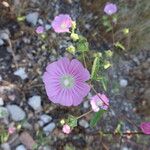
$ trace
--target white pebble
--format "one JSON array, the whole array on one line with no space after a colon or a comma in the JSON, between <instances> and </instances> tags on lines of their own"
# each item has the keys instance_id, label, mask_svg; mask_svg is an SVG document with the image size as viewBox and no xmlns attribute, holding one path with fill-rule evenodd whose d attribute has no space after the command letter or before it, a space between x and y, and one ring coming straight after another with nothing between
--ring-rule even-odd
<instances>
[{"instance_id":1,"label":"white pebble","mask_svg":"<svg viewBox=\"0 0 150 150\"><path fill-rule=\"evenodd\" d=\"M7 108L11 115L12 120L15 121L21 121L21 120L25 119L26 115L23 109L20 107L16 105L8 105Z\"/></svg>"},{"instance_id":2,"label":"white pebble","mask_svg":"<svg viewBox=\"0 0 150 150\"><path fill-rule=\"evenodd\" d=\"M8 40L9 39L9 35L7 33L3 32L0 34L0 38L4 40Z\"/></svg>"},{"instance_id":3,"label":"white pebble","mask_svg":"<svg viewBox=\"0 0 150 150\"><path fill-rule=\"evenodd\" d=\"M35 26L37 23L38 18L39 14L38 12L32 12L34 13L29 13L26 17L27 22L30 23Z\"/></svg>"},{"instance_id":4,"label":"white pebble","mask_svg":"<svg viewBox=\"0 0 150 150\"><path fill-rule=\"evenodd\" d=\"M16 147L16 150L27 150L24 145L20 145Z\"/></svg>"},{"instance_id":5,"label":"white pebble","mask_svg":"<svg viewBox=\"0 0 150 150\"><path fill-rule=\"evenodd\" d=\"M126 87L128 85L128 81L125 79L121 79L120 82L120 86L122 87Z\"/></svg>"},{"instance_id":6,"label":"white pebble","mask_svg":"<svg viewBox=\"0 0 150 150\"><path fill-rule=\"evenodd\" d=\"M0 96L0 106L3 106L4 104L4 102L2 98Z\"/></svg>"},{"instance_id":7,"label":"white pebble","mask_svg":"<svg viewBox=\"0 0 150 150\"><path fill-rule=\"evenodd\" d=\"M51 25L47 24L45 26L46 31L47 30L51 29Z\"/></svg>"},{"instance_id":8,"label":"white pebble","mask_svg":"<svg viewBox=\"0 0 150 150\"><path fill-rule=\"evenodd\" d=\"M34 96L30 98L29 97L28 104L35 110L40 111L42 109L41 102L41 97L37 95L35 96Z\"/></svg>"},{"instance_id":9,"label":"white pebble","mask_svg":"<svg viewBox=\"0 0 150 150\"><path fill-rule=\"evenodd\" d=\"M54 130L56 126L55 123L51 123L47 125L43 128L43 131L47 134L48 134Z\"/></svg>"},{"instance_id":10,"label":"white pebble","mask_svg":"<svg viewBox=\"0 0 150 150\"><path fill-rule=\"evenodd\" d=\"M40 116L40 118L45 124L51 121L52 119L52 117L48 115L44 114Z\"/></svg>"},{"instance_id":11,"label":"white pebble","mask_svg":"<svg viewBox=\"0 0 150 150\"><path fill-rule=\"evenodd\" d=\"M88 128L89 126L89 124L86 120L82 119L79 121L79 125L85 128Z\"/></svg>"},{"instance_id":12,"label":"white pebble","mask_svg":"<svg viewBox=\"0 0 150 150\"><path fill-rule=\"evenodd\" d=\"M85 109L89 108L90 107L89 102L90 101L84 101L83 106Z\"/></svg>"},{"instance_id":13,"label":"white pebble","mask_svg":"<svg viewBox=\"0 0 150 150\"><path fill-rule=\"evenodd\" d=\"M1 47L4 43L4 42L1 38L0 40L0 45Z\"/></svg>"},{"instance_id":14,"label":"white pebble","mask_svg":"<svg viewBox=\"0 0 150 150\"><path fill-rule=\"evenodd\" d=\"M9 143L5 143L1 144L1 146L2 150L11 150Z\"/></svg>"},{"instance_id":15,"label":"white pebble","mask_svg":"<svg viewBox=\"0 0 150 150\"><path fill-rule=\"evenodd\" d=\"M18 76L23 80L27 78L28 77L25 71L25 68L22 68L22 67L18 69L14 72L14 75Z\"/></svg>"}]
</instances>

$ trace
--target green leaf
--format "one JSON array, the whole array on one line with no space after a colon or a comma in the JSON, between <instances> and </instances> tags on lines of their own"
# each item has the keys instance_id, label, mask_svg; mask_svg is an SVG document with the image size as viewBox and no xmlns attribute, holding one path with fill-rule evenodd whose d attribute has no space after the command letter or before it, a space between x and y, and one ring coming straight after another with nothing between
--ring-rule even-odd
<instances>
[{"instance_id":1,"label":"green leaf","mask_svg":"<svg viewBox=\"0 0 150 150\"><path fill-rule=\"evenodd\" d=\"M89 50L89 43L88 43L86 38L82 36L80 36L78 41L76 45L77 49L77 51L82 52L90 51Z\"/></svg>"},{"instance_id":2,"label":"green leaf","mask_svg":"<svg viewBox=\"0 0 150 150\"><path fill-rule=\"evenodd\" d=\"M94 114L94 115L90 121L90 126L93 127L97 124L97 123L102 117L102 115L107 111L102 109L100 110Z\"/></svg>"},{"instance_id":3,"label":"green leaf","mask_svg":"<svg viewBox=\"0 0 150 150\"><path fill-rule=\"evenodd\" d=\"M66 122L71 128L73 128L77 126L77 118L71 115L70 114Z\"/></svg>"},{"instance_id":4,"label":"green leaf","mask_svg":"<svg viewBox=\"0 0 150 150\"><path fill-rule=\"evenodd\" d=\"M100 64L100 59L97 55L97 57L95 57L92 67L91 75L91 79L95 79L99 70L99 64L100 66L99 62Z\"/></svg>"},{"instance_id":5,"label":"green leaf","mask_svg":"<svg viewBox=\"0 0 150 150\"><path fill-rule=\"evenodd\" d=\"M123 50L125 50L125 48L120 42L116 42L115 45L115 47L119 48Z\"/></svg>"},{"instance_id":6,"label":"green leaf","mask_svg":"<svg viewBox=\"0 0 150 150\"><path fill-rule=\"evenodd\" d=\"M104 66L103 64L104 69L109 69L107 68L111 67L111 63L108 61L104 61Z\"/></svg>"}]
</instances>

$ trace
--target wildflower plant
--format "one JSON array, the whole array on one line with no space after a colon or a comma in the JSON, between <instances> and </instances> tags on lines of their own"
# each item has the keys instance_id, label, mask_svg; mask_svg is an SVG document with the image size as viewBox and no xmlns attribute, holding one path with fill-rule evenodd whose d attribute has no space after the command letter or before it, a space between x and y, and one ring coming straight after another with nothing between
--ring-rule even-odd
<instances>
[{"instance_id":1,"label":"wildflower plant","mask_svg":"<svg viewBox=\"0 0 150 150\"><path fill-rule=\"evenodd\" d=\"M56 16L52 22L52 27L55 32L60 34L63 33L69 34L72 44L66 47L66 51L68 51L75 59L70 60L69 58L65 57L61 58L54 62L47 65L46 70L43 75L43 81L45 86L46 92L50 101L56 104L69 107L72 106L77 106L81 104L90 91L90 90L94 92L94 95L90 98L91 110L79 116L68 115L68 119L62 119L59 123L63 126L62 130L65 134L69 134L77 125L79 119L91 113L94 113L90 121L90 126L95 126L97 123L108 110L111 109L109 97L105 94L108 88L108 83L109 81L106 75L106 73L112 65L111 61L113 54L113 49L109 49L103 52L96 51L94 54L90 52L89 44L87 40L84 36L77 33L77 27L76 22L72 20L68 14L61 14ZM113 31L113 27L117 21L117 17L115 14L117 11L117 6L111 3L107 3L104 8L104 12L108 15L103 16L103 20L104 26L108 27L107 32ZM149 131L149 124L143 125L142 123L141 127L142 131L147 134L147 128ZM96 91L93 84L96 82L101 85L101 89L104 91ZM119 43L114 43L114 37L113 39L113 46L119 47L124 50L124 47ZM129 32L128 28L122 31L126 34ZM120 129L119 132L117 131L120 135ZM88 59L90 61L87 63Z\"/></svg>"}]
</instances>

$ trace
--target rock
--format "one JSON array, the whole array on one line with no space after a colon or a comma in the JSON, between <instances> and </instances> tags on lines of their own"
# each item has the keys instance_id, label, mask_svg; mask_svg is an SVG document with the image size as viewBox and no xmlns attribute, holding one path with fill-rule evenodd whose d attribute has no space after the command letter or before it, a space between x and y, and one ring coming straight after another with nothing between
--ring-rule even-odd
<instances>
[{"instance_id":1,"label":"rock","mask_svg":"<svg viewBox=\"0 0 150 150\"><path fill-rule=\"evenodd\" d=\"M49 124L44 127L43 130L46 134L48 134L53 131L56 126L55 123L54 124L53 122Z\"/></svg>"},{"instance_id":2,"label":"rock","mask_svg":"<svg viewBox=\"0 0 150 150\"><path fill-rule=\"evenodd\" d=\"M25 68L22 68L22 67L18 69L14 72L14 75L18 76L23 80L27 78L28 77L25 71Z\"/></svg>"},{"instance_id":3,"label":"rock","mask_svg":"<svg viewBox=\"0 0 150 150\"><path fill-rule=\"evenodd\" d=\"M150 88L149 88L145 90L144 95L144 99L148 101L149 101L150 97Z\"/></svg>"},{"instance_id":4,"label":"rock","mask_svg":"<svg viewBox=\"0 0 150 150\"><path fill-rule=\"evenodd\" d=\"M16 147L16 150L27 150L24 145L20 145Z\"/></svg>"},{"instance_id":5,"label":"rock","mask_svg":"<svg viewBox=\"0 0 150 150\"><path fill-rule=\"evenodd\" d=\"M1 47L4 43L4 42L1 38L0 40L0 45Z\"/></svg>"},{"instance_id":6,"label":"rock","mask_svg":"<svg viewBox=\"0 0 150 150\"><path fill-rule=\"evenodd\" d=\"M9 39L9 37L8 33L4 32L3 31L0 35L0 39L7 40Z\"/></svg>"},{"instance_id":7,"label":"rock","mask_svg":"<svg viewBox=\"0 0 150 150\"><path fill-rule=\"evenodd\" d=\"M40 116L41 122L42 120L45 124L51 121L52 119L52 117L48 115L44 114Z\"/></svg>"},{"instance_id":8,"label":"rock","mask_svg":"<svg viewBox=\"0 0 150 150\"><path fill-rule=\"evenodd\" d=\"M0 119L6 118L10 115L9 114L8 110L4 107L0 107Z\"/></svg>"},{"instance_id":9,"label":"rock","mask_svg":"<svg viewBox=\"0 0 150 150\"><path fill-rule=\"evenodd\" d=\"M3 106L4 104L4 102L2 98L0 96L0 106Z\"/></svg>"},{"instance_id":10,"label":"rock","mask_svg":"<svg viewBox=\"0 0 150 150\"><path fill-rule=\"evenodd\" d=\"M39 14L38 12L31 12L33 13L29 13L27 16L26 14L26 20L29 24L30 23L35 26L37 23L38 18Z\"/></svg>"},{"instance_id":11,"label":"rock","mask_svg":"<svg viewBox=\"0 0 150 150\"><path fill-rule=\"evenodd\" d=\"M22 134L21 132L20 138L19 138L21 142L22 143L26 146L28 150L32 150L35 144L36 144L32 137L31 136L28 132L23 132Z\"/></svg>"},{"instance_id":12,"label":"rock","mask_svg":"<svg viewBox=\"0 0 150 150\"><path fill-rule=\"evenodd\" d=\"M38 23L41 25L43 25L43 20L42 19L38 19Z\"/></svg>"},{"instance_id":13,"label":"rock","mask_svg":"<svg viewBox=\"0 0 150 150\"><path fill-rule=\"evenodd\" d=\"M8 105L7 108L11 115L12 120L15 121L20 121L24 119L25 119L26 115L22 108L18 107L20 106L14 105Z\"/></svg>"},{"instance_id":14,"label":"rock","mask_svg":"<svg viewBox=\"0 0 150 150\"><path fill-rule=\"evenodd\" d=\"M37 95L35 96L34 96L30 98L29 99L28 103L34 110L38 110L38 111L42 109L41 102L41 97Z\"/></svg>"},{"instance_id":15,"label":"rock","mask_svg":"<svg viewBox=\"0 0 150 150\"><path fill-rule=\"evenodd\" d=\"M0 74L0 81L2 81L2 76Z\"/></svg>"},{"instance_id":16,"label":"rock","mask_svg":"<svg viewBox=\"0 0 150 150\"><path fill-rule=\"evenodd\" d=\"M45 30L47 30L51 29L51 25L47 24L45 26Z\"/></svg>"},{"instance_id":17,"label":"rock","mask_svg":"<svg viewBox=\"0 0 150 150\"><path fill-rule=\"evenodd\" d=\"M39 119L38 124L41 126L39 127L43 127L44 126L44 122L40 120Z\"/></svg>"},{"instance_id":18,"label":"rock","mask_svg":"<svg viewBox=\"0 0 150 150\"><path fill-rule=\"evenodd\" d=\"M89 102L90 101L84 101L83 106L86 110L87 109L90 107Z\"/></svg>"},{"instance_id":19,"label":"rock","mask_svg":"<svg viewBox=\"0 0 150 150\"><path fill-rule=\"evenodd\" d=\"M82 127L87 128L89 127L89 124L86 120L82 119L79 121L79 125Z\"/></svg>"},{"instance_id":20,"label":"rock","mask_svg":"<svg viewBox=\"0 0 150 150\"><path fill-rule=\"evenodd\" d=\"M126 87L128 85L128 81L125 79L121 79L120 82L120 86L122 87Z\"/></svg>"},{"instance_id":21,"label":"rock","mask_svg":"<svg viewBox=\"0 0 150 150\"><path fill-rule=\"evenodd\" d=\"M5 143L1 144L1 146L2 150L11 150L9 143Z\"/></svg>"}]
</instances>

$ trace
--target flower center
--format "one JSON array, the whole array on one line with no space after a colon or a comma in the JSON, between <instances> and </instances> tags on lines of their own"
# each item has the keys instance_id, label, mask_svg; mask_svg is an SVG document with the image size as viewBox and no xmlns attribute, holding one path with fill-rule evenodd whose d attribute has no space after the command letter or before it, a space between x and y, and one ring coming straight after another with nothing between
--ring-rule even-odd
<instances>
[{"instance_id":1,"label":"flower center","mask_svg":"<svg viewBox=\"0 0 150 150\"><path fill-rule=\"evenodd\" d=\"M66 27L67 27L65 23L62 23L61 25L61 29L66 29Z\"/></svg>"},{"instance_id":2,"label":"flower center","mask_svg":"<svg viewBox=\"0 0 150 150\"><path fill-rule=\"evenodd\" d=\"M61 83L63 87L68 88L72 88L74 85L74 78L70 75L64 75L61 79Z\"/></svg>"},{"instance_id":3,"label":"flower center","mask_svg":"<svg viewBox=\"0 0 150 150\"><path fill-rule=\"evenodd\" d=\"M100 107L103 106L103 102L99 100L96 102L96 105Z\"/></svg>"}]
</instances>

